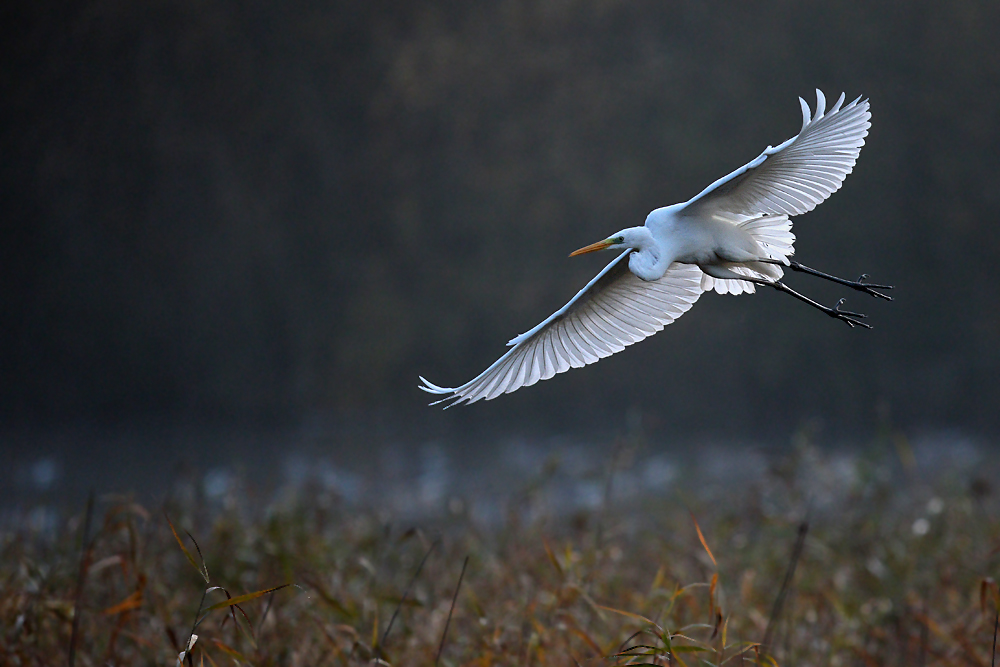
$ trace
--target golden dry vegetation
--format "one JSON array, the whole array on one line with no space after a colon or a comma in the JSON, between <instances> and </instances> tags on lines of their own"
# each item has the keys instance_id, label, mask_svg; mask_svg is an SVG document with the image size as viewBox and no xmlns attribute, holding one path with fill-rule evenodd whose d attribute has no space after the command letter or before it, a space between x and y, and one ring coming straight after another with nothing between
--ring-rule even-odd
<instances>
[{"instance_id":1,"label":"golden dry vegetation","mask_svg":"<svg viewBox=\"0 0 1000 667\"><path fill-rule=\"evenodd\" d=\"M359 509L322 490L301 490L256 508L236 490L220 506L206 507L194 486L180 489L161 508L118 497L97 497L88 529L85 509L66 517L43 508L7 515L0 540L0 661L11 666L65 664L88 665L175 664L196 623L197 641L184 662L194 665L626 665L991 665L996 619L1000 529L990 482L980 472L920 474L893 455L839 458L806 446L775 460L765 476L746 485L700 486L690 481L668 496L637 499L564 516L531 511L545 478L513 494L503 521L484 527L461 506L415 525L399 525L384 511ZM290 586L228 606L227 600L286 584ZM614 484L629 485L630 471L617 473Z\"/></svg>"}]
</instances>

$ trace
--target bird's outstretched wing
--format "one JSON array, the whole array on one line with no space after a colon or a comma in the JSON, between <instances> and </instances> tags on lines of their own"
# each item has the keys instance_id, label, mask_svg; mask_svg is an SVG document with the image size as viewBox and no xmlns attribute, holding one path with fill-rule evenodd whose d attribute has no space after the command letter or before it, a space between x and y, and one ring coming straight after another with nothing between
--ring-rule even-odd
<instances>
[{"instance_id":1,"label":"bird's outstretched wing","mask_svg":"<svg viewBox=\"0 0 1000 667\"><path fill-rule=\"evenodd\" d=\"M436 402L453 401L448 407L462 402L471 403L484 399L489 400L569 370L593 363L655 333L690 309L701 293L701 271L694 265L673 264L660 280L644 282L630 272L627 259L631 251L626 251L607 266L569 302L540 324L510 341L511 349L476 378L456 388L440 387L421 377L420 389L446 397Z\"/></svg>"},{"instance_id":2,"label":"bird's outstretched wing","mask_svg":"<svg viewBox=\"0 0 1000 667\"><path fill-rule=\"evenodd\" d=\"M798 215L810 211L841 187L844 180L853 169L870 127L869 102L859 98L845 106L843 93L830 110L826 112L826 98L818 89L816 113L811 115L808 104L800 98L803 116L803 124L799 134L776 147L769 147L758 157L739 169L716 181L687 203L682 212L691 214L732 213L745 215L772 214Z\"/></svg>"}]
</instances>

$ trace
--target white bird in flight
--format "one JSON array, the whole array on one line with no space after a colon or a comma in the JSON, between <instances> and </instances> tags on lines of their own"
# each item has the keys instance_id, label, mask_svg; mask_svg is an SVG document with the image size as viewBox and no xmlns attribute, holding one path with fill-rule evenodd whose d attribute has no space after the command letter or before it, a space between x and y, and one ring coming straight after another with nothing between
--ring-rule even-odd
<instances>
[{"instance_id":1,"label":"white bird in flight","mask_svg":"<svg viewBox=\"0 0 1000 667\"><path fill-rule=\"evenodd\" d=\"M507 342L511 349L476 378L455 388L440 387L420 376L422 391L445 396L435 403L451 401L448 406L491 399L611 355L655 333L687 312L703 292L714 290L721 294L754 293L756 284L776 288L852 326L871 327L863 322L864 314L841 310L844 298L830 309L789 288L782 281L783 267L817 276L890 301L889 296L877 291L892 286L867 283L867 274L854 281L838 278L788 260L794 252L790 217L810 211L836 191L853 169L870 127L869 102L859 98L845 106L843 93L827 113L824 93L818 90L815 115L800 97L803 125L798 135L765 151L749 163L717 181L689 201L651 211L643 226L627 228L574 252L570 256L608 249L625 249L565 305L535 327Z\"/></svg>"}]
</instances>

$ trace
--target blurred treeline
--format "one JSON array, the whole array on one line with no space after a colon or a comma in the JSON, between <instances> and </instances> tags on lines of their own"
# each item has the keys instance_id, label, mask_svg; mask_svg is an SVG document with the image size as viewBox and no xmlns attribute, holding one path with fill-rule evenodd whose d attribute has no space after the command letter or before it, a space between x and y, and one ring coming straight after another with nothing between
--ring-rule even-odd
<instances>
[{"instance_id":1,"label":"blurred treeline","mask_svg":"<svg viewBox=\"0 0 1000 667\"><path fill-rule=\"evenodd\" d=\"M116 420L148 415L225 419L374 414L520 429L529 423L557 429L619 423L640 411L651 428L760 436L818 417L847 430L867 429L890 414L896 423L995 432L1000 425L1000 292L995 265L1000 248L1000 48L1000 2L970 1L709 3L652 1L334 2L99 1L59 3L42 0L3 8L0 86L3 210L0 404L5 422ZM611 256L568 260L567 252L643 220L649 209L680 201L799 130L798 95L814 105L814 88L872 99L873 126L855 172L829 202L794 222L801 262L851 278L863 272L898 286L892 305L793 274L791 284L829 304L846 295L849 308L869 313L875 331L853 331L777 293L736 298L707 295L679 323L623 354L488 404L439 414L415 388L418 372L443 385L465 382L504 352L505 340L535 324L575 293Z\"/></svg>"}]
</instances>

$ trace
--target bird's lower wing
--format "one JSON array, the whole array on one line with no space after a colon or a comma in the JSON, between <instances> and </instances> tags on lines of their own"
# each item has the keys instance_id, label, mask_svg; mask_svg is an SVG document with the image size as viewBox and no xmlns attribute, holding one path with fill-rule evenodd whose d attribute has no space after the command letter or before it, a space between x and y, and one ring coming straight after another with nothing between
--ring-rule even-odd
<instances>
[{"instance_id":1,"label":"bird's lower wing","mask_svg":"<svg viewBox=\"0 0 1000 667\"><path fill-rule=\"evenodd\" d=\"M701 294L701 271L694 265L673 264L660 280L647 282L640 280L628 269L627 251L614 260L568 303L536 327L510 341L511 349L476 378L456 388L439 387L421 377L421 390L446 397L437 402L452 401L447 407L460 403L472 403L483 399L489 400L569 370L593 363L655 333L690 309Z\"/></svg>"},{"instance_id":2,"label":"bird's lower wing","mask_svg":"<svg viewBox=\"0 0 1000 667\"><path fill-rule=\"evenodd\" d=\"M739 169L713 183L686 204L682 212L695 215L719 211L743 214L784 214L792 216L810 211L840 188L845 178L853 169L870 127L869 101L857 99L845 106L843 94L830 110L826 112L826 100L821 91L817 90L817 109L812 115L806 102L800 98L803 116L803 124L799 134L776 147L769 147L759 156Z\"/></svg>"}]
</instances>

